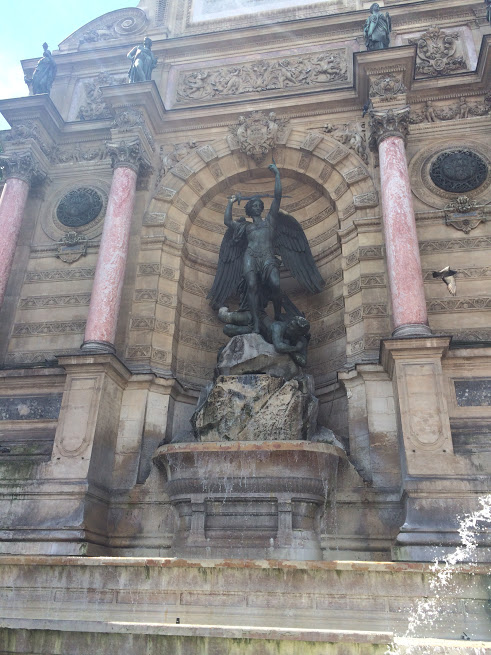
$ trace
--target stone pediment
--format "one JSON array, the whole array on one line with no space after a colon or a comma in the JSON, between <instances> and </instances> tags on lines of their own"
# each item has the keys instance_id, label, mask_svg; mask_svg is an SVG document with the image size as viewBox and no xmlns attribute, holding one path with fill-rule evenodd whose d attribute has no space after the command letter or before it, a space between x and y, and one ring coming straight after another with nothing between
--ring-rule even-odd
<instances>
[{"instance_id":1,"label":"stone pediment","mask_svg":"<svg viewBox=\"0 0 491 655\"><path fill-rule=\"evenodd\" d=\"M60 43L59 48L61 51L72 50L77 50L82 46L93 47L99 44L106 44L110 41L142 33L147 27L149 22L146 14L142 9L136 8L127 8L107 13L81 27Z\"/></svg>"}]
</instances>

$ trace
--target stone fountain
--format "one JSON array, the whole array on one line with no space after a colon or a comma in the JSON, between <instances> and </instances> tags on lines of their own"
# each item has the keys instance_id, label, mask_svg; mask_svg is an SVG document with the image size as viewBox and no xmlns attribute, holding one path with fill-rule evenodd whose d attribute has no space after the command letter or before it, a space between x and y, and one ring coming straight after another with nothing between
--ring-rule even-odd
<instances>
[{"instance_id":1,"label":"stone fountain","mask_svg":"<svg viewBox=\"0 0 491 655\"><path fill-rule=\"evenodd\" d=\"M188 435L187 441L162 445L155 454L154 461L165 475L166 490L178 515L178 524L173 545L174 553L182 557L225 557L312 560L323 559L320 544L320 522L335 482L339 458L346 458L346 453L331 431L317 426L317 400L314 395L312 378L304 373L287 354L279 354L256 333L234 337L219 355L216 380L204 389L192 419L193 433Z\"/></svg>"}]
</instances>

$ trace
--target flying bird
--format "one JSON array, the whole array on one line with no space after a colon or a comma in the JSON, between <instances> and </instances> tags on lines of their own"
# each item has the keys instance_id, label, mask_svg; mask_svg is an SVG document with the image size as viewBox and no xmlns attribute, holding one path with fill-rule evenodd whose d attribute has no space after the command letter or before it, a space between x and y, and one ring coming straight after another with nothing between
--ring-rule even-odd
<instances>
[{"instance_id":1,"label":"flying bird","mask_svg":"<svg viewBox=\"0 0 491 655\"><path fill-rule=\"evenodd\" d=\"M455 277L458 272L450 268L450 266L446 266L445 268L437 272L433 271L433 278L440 278L445 283L450 294L456 296L456 282Z\"/></svg>"}]
</instances>

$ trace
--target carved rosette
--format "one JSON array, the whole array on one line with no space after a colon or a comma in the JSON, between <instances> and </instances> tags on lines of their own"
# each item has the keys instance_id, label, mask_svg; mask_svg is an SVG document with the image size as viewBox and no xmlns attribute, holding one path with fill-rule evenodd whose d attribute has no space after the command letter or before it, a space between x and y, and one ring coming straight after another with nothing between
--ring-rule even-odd
<instances>
[{"instance_id":1,"label":"carved rosette","mask_svg":"<svg viewBox=\"0 0 491 655\"><path fill-rule=\"evenodd\" d=\"M6 179L13 178L22 179L31 186L41 184L47 177L46 173L42 171L33 155L29 152L23 152L21 153L15 152L7 155L0 155L0 167Z\"/></svg>"},{"instance_id":2,"label":"carved rosette","mask_svg":"<svg viewBox=\"0 0 491 655\"><path fill-rule=\"evenodd\" d=\"M125 167L130 168L138 174L144 175L149 173L152 169L151 165L145 154L141 141L138 139L131 142L122 141L118 143L107 143L106 147L114 169L121 167Z\"/></svg>"},{"instance_id":3,"label":"carved rosette","mask_svg":"<svg viewBox=\"0 0 491 655\"><path fill-rule=\"evenodd\" d=\"M407 106L400 109L390 109L382 111L372 109L369 113L370 119L369 127L370 129L369 146L371 150L376 152L381 142L385 139L393 136L402 138L406 144L409 128L409 120L410 108Z\"/></svg>"}]
</instances>

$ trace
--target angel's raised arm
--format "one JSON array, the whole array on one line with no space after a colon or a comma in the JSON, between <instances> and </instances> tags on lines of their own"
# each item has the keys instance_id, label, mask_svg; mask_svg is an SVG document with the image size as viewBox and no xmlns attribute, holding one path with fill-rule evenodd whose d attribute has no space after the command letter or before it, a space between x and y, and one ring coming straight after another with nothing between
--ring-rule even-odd
<instances>
[{"instance_id":1,"label":"angel's raised arm","mask_svg":"<svg viewBox=\"0 0 491 655\"><path fill-rule=\"evenodd\" d=\"M270 212L269 212L271 217L274 221L277 219L280 207L282 195L282 185L279 171L273 158L273 163L268 167L275 175L274 198L271 205Z\"/></svg>"},{"instance_id":2,"label":"angel's raised arm","mask_svg":"<svg viewBox=\"0 0 491 655\"><path fill-rule=\"evenodd\" d=\"M234 223L232 216L232 210L233 204L236 200L237 199L235 195L233 195L228 199L228 203L225 211L224 218L224 224L228 227L232 227Z\"/></svg>"}]
</instances>

